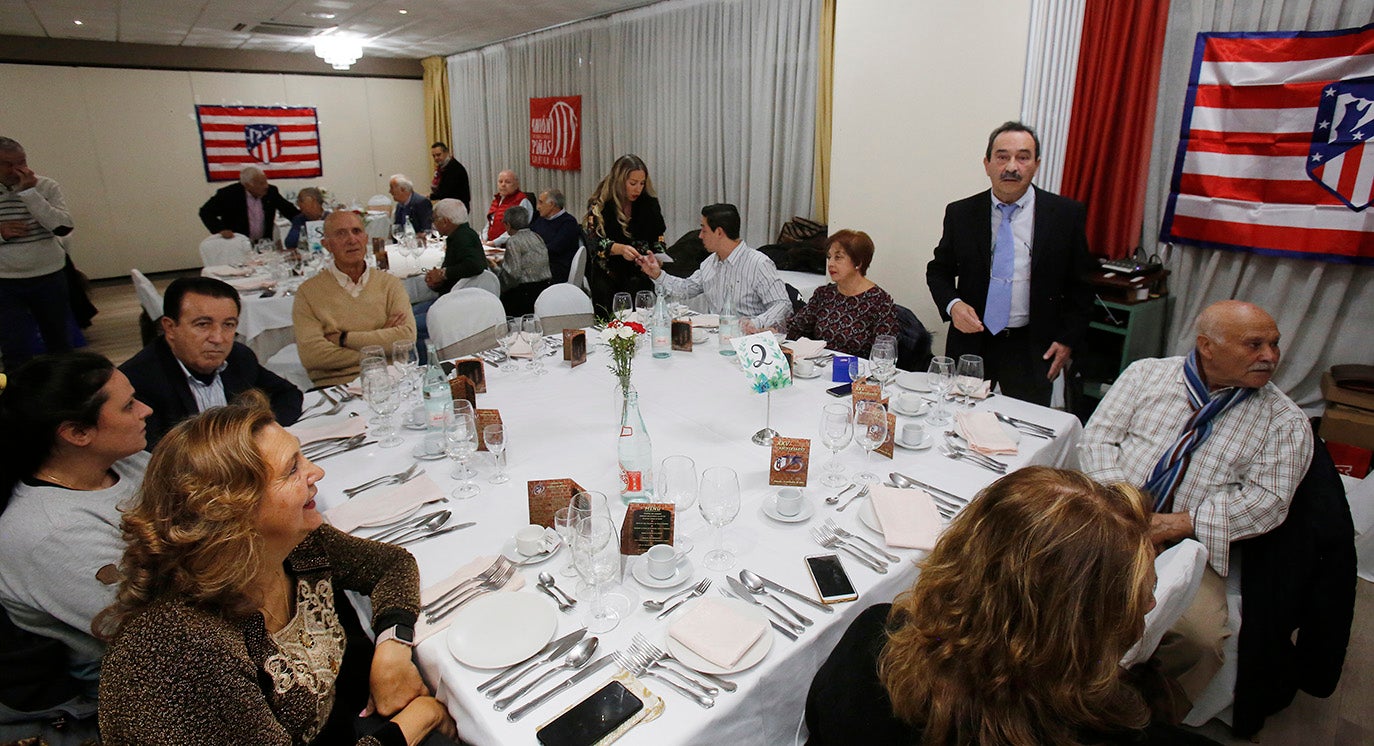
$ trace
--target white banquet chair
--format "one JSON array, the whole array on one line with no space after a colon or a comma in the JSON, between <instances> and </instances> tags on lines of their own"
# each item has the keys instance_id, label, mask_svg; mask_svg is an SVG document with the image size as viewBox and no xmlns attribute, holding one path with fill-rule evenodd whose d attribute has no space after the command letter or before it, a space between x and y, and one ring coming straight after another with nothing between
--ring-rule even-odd
<instances>
[{"instance_id":1,"label":"white banquet chair","mask_svg":"<svg viewBox=\"0 0 1374 746\"><path fill-rule=\"evenodd\" d=\"M203 266L207 267L219 265L242 265L247 261L252 251L252 246L248 237L237 233L231 238L224 238L217 234L206 237L201 243L199 249L202 260Z\"/></svg>"},{"instance_id":2,"label":"white banquet chair","mask_svg":"<svg viewBox=\"0 0 1374 746\"><path fill-rule=\"evenodd\" d=\"M1148 660L1167 631L1171 629L1193 602L1201 582L1210 555L1204 545L1193 539L1185 539L1157 556L1155 562L1157 580L1154 593L1156 605L1145 617L1145 629L1141 637L1122 659L1121 666L1125 669Z\"/></svg>"},{"instance_id":3,"label":"white banquet chair","mask_svg":"<svg viewBox=\"0 0 1374 746\"><path fill-rule=\"evenodd\" d=\"M449 359L473 354L497 345L497 326L505 323L505 311L499 297L479 288L469 287L465 288L455 288L435 301L428 311L428 323L429 337L434 343L441 359Z\"/></svg>"},{"instance_id":4,"label":"white banquet chair","mask_svg":"<svg viewBox=\"0 0 1374 746\"><path fill-rule=\"evenodd\" d=\"M144 345L150 343L160 332L159 320L163 315L163 297L150 280L139 269L131 269L130 274L135 293L143 312L140 322L141 339Z\"/></svg>"},{"instance_id":5,"label":"white banquet chair","mask_svg":"<svg viewBox=\"0 0 1374 746\"><path fill-rule=\"evenodd\" d=\"M589 293L589 286L586 279L587 251L585 244L579 239L579 247L573 258L568 283L580 289L585 293Z\"/></svg>"},{"instance_id":6,"label":"white banquet chair","mask_svg":"<svg viewBox=\"0 0 1374 746\"><path fill-rule=\"evenodd\" d=\"M546 333L552 334L561 329L581 329L592 325L595 320L593 305L589 297L581 290L571 283L559 283L548 287L541 292L534 304L534 313L540 320Z\"/></svg>"},{"instance_id":7,"label":"white banquet chair","mask_svg":"<svg viewBox=\"0 0 1374 746\"><path fill-rule=\"evenodd\" d=\"M265 368L287 380L303 391L307 391L315 387L299 357L297 344L293 343L282 348L262 364Z\"/></svg>"},{"instance_id":8,"label":"white banquet chair","mask_svg":"<svg viewBox=\"0 0 1374 746\"><path fill-rule=\"evenodd\" d=\"M475 288L486 291L499 298L501 290L499 278L489 269L484 271L479 275L461 279L455 283L454 289Z\"/></svg>"}]
</instances>

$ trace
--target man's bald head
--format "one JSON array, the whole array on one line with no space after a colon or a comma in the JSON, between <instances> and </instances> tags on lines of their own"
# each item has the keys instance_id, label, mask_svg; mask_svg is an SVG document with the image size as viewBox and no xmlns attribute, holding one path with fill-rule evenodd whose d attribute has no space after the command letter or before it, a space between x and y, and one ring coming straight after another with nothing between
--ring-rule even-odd
<instances>
[{"instance_id":1,"label":"man's bald head","mask_svg":"<svg viewBox=\"0 0 1374 746\"><path fill-rule=\"evenodd\" d=\"M1259 388L1270 381L1280 359L1279 341L1280 335L1275 321L1265 310L1251 303L1235 300L1224 300L1208 306L1196 320L1196 345L1204 377L1211 388L1236 387Z\"/></svg>"}]
</instances>

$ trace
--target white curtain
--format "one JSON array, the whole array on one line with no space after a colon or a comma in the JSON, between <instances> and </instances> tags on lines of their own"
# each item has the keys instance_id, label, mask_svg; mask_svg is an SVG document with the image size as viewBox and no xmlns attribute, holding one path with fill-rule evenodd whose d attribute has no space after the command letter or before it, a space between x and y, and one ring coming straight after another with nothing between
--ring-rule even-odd
<instances>
[{"instance_id":1,"label":"white curtain","mask_svg":"<svg viewBox=\"0 0 1374 746\"><path fill-rule=\"evenodd\" d=\"M740 207L745 238L754 247L774 241L783 221L811 212L819 0L672 0L651 6L533 34L449 58L454 151L473 179L473 224L480 226L500 169L514 169L529 193L556 186L567 195L569 212L581 218L589 194L617 156L632 152L645 159L666 220L668 243L698 228L702 205L727 201ZM582 96L582 171L570 172L531 168L528 164L528 98L572 95Z\"/></svg>"},{"instance_id":2,"label":"white curtain","mask_svg":"<svg viewBox=\"0 0 1374 746\"><path fill-rule=\"evenodd\" d=\"M1374 346L1368 341L1374 324L1374 268L1175 245L1171 247L1158 242L1180 135L1181 119L1196 36L1201 31L1308 31L1353 28L1368 24L1374 15L1374 0L1268 0L1264 2L1235 2L1231 0L1172 0L1169 12L1147 194L1142 245L1157 245L1172 273L1169 283L1175 302L1165 344L1168 354L1184 354L1193 344L1192 322L1203 307L1218 300L1234 298L1259 304L1275 317L1282 335L1283 359L1274 382L1310 413L1321 411L1320 376L1333 364L1352 362L1374 363Z\"/></svg>"},{"instance_id":3,"label":"white curtain","mask_svg":"<svg viewBox=\"0 0 1374 746\"><path fill-rule=\"evenodd\" d=\"M1036 128L1041 141L1042 162L1036 176L1037 185L1052 192L1059 192L1064 170L1065 154L1075 86L1084 12L1088 0L1033 0L1021 110L1022 121Z\"/></svg>"}]
</instances>

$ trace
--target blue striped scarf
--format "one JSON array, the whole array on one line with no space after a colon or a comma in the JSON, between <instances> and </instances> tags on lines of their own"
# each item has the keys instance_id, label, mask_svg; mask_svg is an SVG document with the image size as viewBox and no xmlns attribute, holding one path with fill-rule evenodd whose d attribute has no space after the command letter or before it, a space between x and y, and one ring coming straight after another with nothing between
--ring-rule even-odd
<instances>
[{"instance_id":1,"label":"blue striped scarf","mask_svg":"<svg viewBox=\"0 0 1374 746\"><path fill-rule=\"evenodd\" d=\"M1143 488L1155 498L1154 512L1162 513L1172 512L1174 494L1188 467L1191 455L1211 433L1213 421L1254 393L1254 389L1237 387L1225 389L1213 396L1202 377L1197 358L1197 352L1195 348L1185 360L1183 372L1189 402L1194 411L1177 440L1158 460Z\"/></svg>"}]
</instances>

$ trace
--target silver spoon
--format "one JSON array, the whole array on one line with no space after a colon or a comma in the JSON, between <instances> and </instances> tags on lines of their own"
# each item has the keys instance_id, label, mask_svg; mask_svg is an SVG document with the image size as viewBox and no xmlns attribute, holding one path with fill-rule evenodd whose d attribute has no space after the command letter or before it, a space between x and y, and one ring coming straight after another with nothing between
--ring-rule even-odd
<instances>
[{"instance_id":1,"label":"silver spoon","mask_svg":"<svg viewBox=\"0 0 1374 746\"><path fill-rule=\"evenodd\" d=\"M556 597L561 597L560 607L571 608L576 605L576 600L567 595L564 591L556 586L556 579L546 571L540 573L538 577L539 581L539 585L545 588Z\"/></svg>"},{"instance_id":2,"label":"silver spoon","mask_svg":"<svg viewBox=\"0 0 1374 746\"><path fill-rule=\"evenodd\" d=\"M590 660L599 643L597 636L581 640L565 657L561 666L557 666L545 672L531 682L512 694L495 702L494 709L499 712L503 711L520 697L551 676L556 674L561 670L570 670L580 668Z\"/></svg>"},{"instance_id":3,"label":"silver spoon","mask_svg":"<svg viewBox=\"0 0 1374 746\"><path fill-rule=\"evenodd\" d=\"M761 578L747 569L742 569L739 574L739 578L746 588L753 594L763 596L776 602L794 618L803 625L808 626L813 625L813 620L799 613L779 598L768 592Z\"/></svg>"},{"instance_id":4,"label":"silver spoon","mask_svg":"<svg viewBox=\"0 0 1374 746\"><path fill-rule=\"evenodd\" d=\"M842 495L858 485L851 483L834 495L825 498L824 502L828 505L837 505Z\"/></svg>"}]
</instances>

